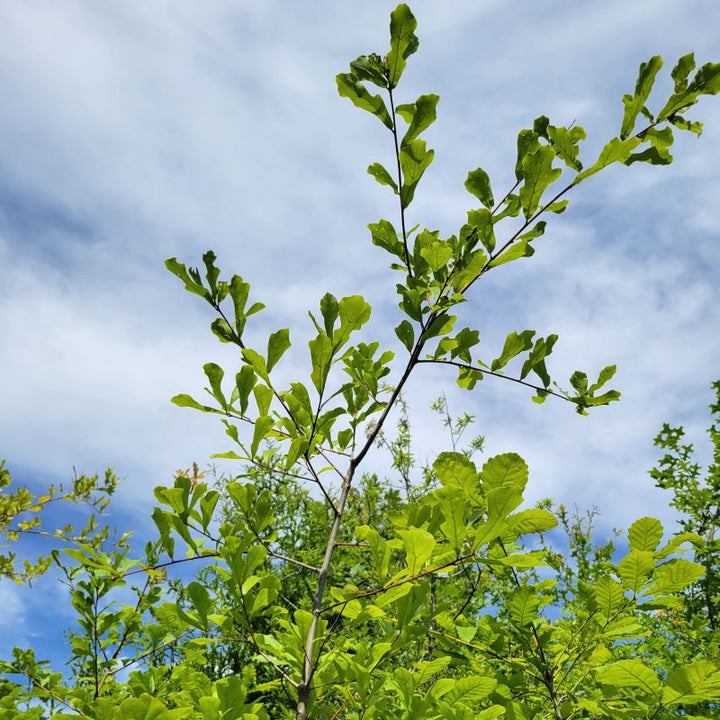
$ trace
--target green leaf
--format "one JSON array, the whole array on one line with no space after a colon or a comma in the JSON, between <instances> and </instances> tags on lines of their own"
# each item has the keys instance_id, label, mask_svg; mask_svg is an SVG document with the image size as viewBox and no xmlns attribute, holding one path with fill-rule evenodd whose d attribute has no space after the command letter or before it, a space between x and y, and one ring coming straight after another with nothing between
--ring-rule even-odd
<instances>
[{"instance_id":1,"label":"green leaf","mask_svg":"<svg viewBox=\"0 0 720 720\"><path fill-rule=\"evenodd\" d=\"M393 130L393 121L382 99L379 95L371 95L369 91L362 85L357 77L352 73L342 73L337 75L336 79L339 95L342 97L347 97L356 106L373 114L380 119L387 128Z\"/></svg>"},{"instance_id":2,"label":"green leaf","mask_svg":"<svg viewBox=\"0 0 720 720\"><path fill-rule=\"evenodd\" d=\"M490 211L485 207L480 209L472 210L467 213L468 222L461 232L461 238L465 227L469 228L464 232L473 239L478 238L488 252L492 252L495 247L496 241L494 233L494 219ZM473 249L476 243L472 243L471 246Z\"/></svg>"},{"instance_id":3,"label":"green leaf","mask_svg":"<svg viewBox=\"0 0 720 720\"><path fill-rule=\"evenodd\" d=\"M253 391L257 406L259 415L268 415L273 396L273 392L267 385L261 384L255 384Z\"/></svg>"},{"instance_id":4,"label":"green leaf","mask_svg":"<svg viewBox=\"0 0 720 720\"><path fill-rule=\"evenodd\" d=\"M624 585L635 594L636 594L653 571L654 563L654 558L652 552L643 550L632 550L630 553L621 559L618 565L618 573Z\"/></svg>"},{"instance_id":5,"label":"green leaf","mask_svg":"<svg viewBox=\"0 0 720 720\"><path fill-rule=\"evenodd\" d=\"M505 520L511 512L517 508L522 502L522 491L517 485L513 484L493 488L486 493L488 509L488 522L491 524L498 520Z\"/></svg>"},{"instance_id":6,"label":"green leaf","mask_svg":"<svg viewBox=\"0 0 720 720\"><path fill-rule=\"evenodd\" d=\"M265 358L252 348L243 348L241 351L243 358L259 377L269 383L268 369L267 368Z\"/></svg>"},{"instance_id":7,"label":"green leaf","mask_svg":"<svg viewBox=\"0 0 720 720\"><path fill-rule=\"evenodd\" d=\"M636 689L649 695L655 695L659 693L661 684L655 672L639 660L621 660L604 667L597 671L597 680L604 685L612 685L618 687L628 687Z\"/></svg>"},{"instance_id":8,"label":"green leaf","mask_svg":"<svg viewBox=\"0 0 720 720\"><path fill-rule=\"evenodd\" d=\"M675 84L674 89L674 93L682 93L688 88L688 79L689 73L693 71L696 65L693 52L681 57L671 72L671 76Z\"/></svg>"},{"instance_id":9,"label":"green leaf","mask_svg":"<svg viewBox=\"0 0 720 720\"><path fill-rule=\"evenodd\" d=\"M679 129L688 131L698 136L702 135L703 126L703 122L690 121L680 115L674 115L668 119L671 124Z\"/></svg>"},{"instance_id":10,"label":"green leaf","mask_svg":"<svg viewBox=\"0 0 720 720\"><path fill-rule=\"evenodd\" d=\"M533 120L533 132L537 134L537 136L549 140L548 129L550 127L549 123L549 119L546 115L542 115Z\"/></svg>"},{"instance_id":11,"label":"green leaf","mask_svg":"<svg viewBox=\"0 0 720 720\"><path fill-rule=\"evenodd\" d=\"M457 319L457 316L453 315L438 315L432 322L423 335L423 340L427 340L436 337L449 334L452 330Z\"/></svg>"},{"instance_id":12,"label":"green leaf","mask_svg":"<svg viewBox=\"0 0 720 720\"><path fill-rule=\"evenodd\" d=\"M464 454L455 452L442 452L435 460L432 467L439 480L444 487L462 489L467 497L478 497L479 485L478 472L473 462Z\"/></svg>"},{"instance_id":13,"label":"green leaf","mask_svg":"<svg viewBox=\"0 0 720 720\"><path fill-rule=\"evenodd\" d=\"M508 518L507 526L508 530L519 535L533 533L540 533L545 532L557 526L558 522L554 515L547 510L536 508L521 511L513 515Z\"/></svg>"},{"instance_id":14,"label":"green leaf","mask_svg":"<svg viewBox=\"0 0 720 720\"><path fill-rule=\"evenodd\" d=\"M628 536L630 547L633 550L654 552L661 540L663 535L663 528L662 524L658 519L651 517L642 517L635 521L630 527L628 532Z\"/></svg>"},{"instance_id":15,"label":"green leaf","mask_svg":"<svg viewBox=\"0 0 720 720\"><path fill-rule=\"evenodd\" d=\"M676 668L669 673L664 684L663 700L664 704L712 702L720 699L720 663L710 660L700 660L684 667Z\"/></svg>"},{"instance_id":16,"label":"green leaf","mask_svg":"<svg viewBox=\"0 0 720 720\"><path fill-rule=\"evenodd\" d=\"M433 161L435 151L427 149L425 141L417 139L400 147L400 161L403 178L403 183L400 194L403 208L407 208L412 202L416 188L425 171Z\"/></svg>"},{"instance_id":17,"label":"green leaf","mask_svg":"<svg viewBox=\"0 0 720 720\"><path fill-rule=\"evenodd\" d=\"M511 720L510 716L506 714L507 708L503 705L493 705L485 709L474 713L471 720L495 720L502 716L506 716L510 720ZM508 704L512 707L512 702Z\"/></svg>"},{"instance_id":18,"label":"green leaf","mask_svg":"<svg viewBox=\"0 0 720 720\"><path fill-rule=\"evenodd\" d=\"M484 487L489 489L499 487L503 485L511 485L523 491L527 483L529 474L527 463L516 453L505 453L490 458L483 466L481 473Z\"/></svg>"},{"instance_id":19,"label":"green leaf","mask_svg":"<svg viewBox=\"0 0 720 720\"><path fill-rule=\"evenodd\" d=\"M289 328L281 329L270 335L268 342L267 361L267 371L270 372L285 352L291 347L291 343L289 339Z\"/></svg>"},{"instance_id":20,"label":"green leaf","mask_svg":"<svg viewBox=\"0 0 720 720\"><path fill-rule=\"evenodd\" d=\"M654 84L655 78L663 63L661 56L654 56L649 61L641 63L635 89L634 95L624 95L623 102L625 108L620 135L620 140L625 140L633 131L638 116L645 105Z\"/></svg>"},{"instance_id":21,"label":"green leaf","mask_svg":"<svg viewBox=\"0 0 720 720\"><path fill-rule=\"evenodd\" d=\"M714 95L720 92L720 63L707 63L699 68L693 79L683 91L673 93L658 115L658 121L664 120L677 113L683 113L689 107L696 103L700 95L707 94Z\"/></svg>"},{"instance_id":22,"label":"green leaf","mask_svg":"<svg viewBox=\"0 0 720 720\"><path fill-rule=\"evenodd\" d=\"M479 344L479 331L467 328L463 328L454 338L456 345L451 351L451 358L459 357L463 360L468 363L472 361L470 353L471 348Z\"/></svg>"},{"instance_id":23,"label":"green leaf","mask_svg":"<svg viewBox=\"0 0 720 720\"><path fill-rule=\"evenodd\" d=\"M391 254L399 258L404 262L405 258L403 244L393 226L389 221L383 219L376 223L372 223L367 226L371 230L372 242L373 244L384 249Z\"/></svg>"},{"instance_id":24,"label":"green leaf","mask_svg":"<svg viewBox=\"0 0 720 720\"><path fill-rule=\"evenodd\" d=\"M517 181L524 179L524 167L523 163L527 155L533 152L540 147L538 139L538 135L534 130L524 129L519 132L517 140L517 160L515 170Z\"/></svg>"},{"instance_id":25,"label":"green leaf","mask_svg":"<svg viewBox=\"0 0 720 720\"><path fill-rule=\"evenodd\" d=\"M534 551L529 553L514 553L504 557L500 557L496 562L507 567L512 567L524 570L548 565L544 560L542 551Z\"/></svg>"},{"instance_id":26,"label":"green leaf","mask_svg":"<svg viewBox=\"0 0 720 720\"><path fill-rule=\"evenodd\" d=\"M699 580L705 574L705 568L700 564L681 558L677 558L657 566L654 573L654 583L652 589L652 594L681 592L691 585Z\"/></svg>"},{"instance_id":27,"label":"green leaf","mask_svg":"<svg viewBox=\"0 0 720 720\"><path fill-rule=\"evenodd\" d=\"M611 365L603 368L600 373L596 382L589 386L587 392L592 395L599 389L603 387L607 382L613 378L616 373L617 368L616 365Z\"/></svg>"},{"instance_id":28,"label":"green leaf","mask_svg":"<svg viewBox=\"0 0 720 720\"><path fill-rule=\"evenodd\" d=\"M616 611L623 603L625 599L621 585L613 579L609 577L603 577L594 583L592 590L595 602L604 622L609 621L614 615Z\"/></svg>"},{"instance_id":29,"label":"green leaf","mask_svg":"<svg viewBox=\"0 0 720 720\"><path fill-rule=\"evenodd\" d=\"M569 200L565 199L560 201L554 202L547 206L546 209L547 212L551 212L557 214L563 213L569 204Z\"/></svg>"},{"instance_id":30,"label":"green leaf","mask_svg":"<svg viewBox=\"0 0 720 720\"><path fill-rule=\"evenodd\" d=\"M236 387L240 403L241 413L244 415L247 409L250 395L256 381L256 375L252 368L245 364L236 375Z\"/></svg>"},{"instance_id":31,"label":"green leaf","mask_svg":"<svg viewBox=\"0 0 720 720\"><path fill-rule=\"evenodd\" d=\"M420 254L427 262L431 270L435 273L446 267L448 263L453 257L453 250L447 242L443 241L436 241L427 247L421 249Z\"/></svg>"},{"instance_id":32,"label":"green leaf","mask_svg":"<svg viewBox=\"0 0 720 720\"><path fill-rule=\"evenodd\" d=\"M171 399L171 402L179 407L188 407L205 412L216 412L215 408L203 405L196 401L189 394L178 394Z\"/></svg>"},{"instance_id":33,"label":"green leaf","mask_svg":"<svg viewBox=\"0 0 720 720\"><path fill-rule=\"evenodd\" d=\"M197 582L192 582L185 587L189 597L202 623L202 627L207 628L208 616L212 609L212 603L208 591L204 586Z\"/></svg>"},{"instance_id":34,"label":"green leaf","mask_svg":"<svg viewBox=\"0 0 720 720\"><path fill-rule=\"evenodd\" d=\"M380 55L374 54L361 56L350 63L351 72L357 76L361 81L369 81L381 88L387 89L387 81L383 64Z\"/></svg>"},{"instance_id":35,"label":"green leaf","mask_svg":"<svg viewBox=\"0 0 720 720\"><path fill-rule=\"evenodd\" d=\"M399 115L407 122L409 123L409 127L402 139L402 144L406 145L416 139L420 134L434 123L436 119L436 109L439 97L433 94L419 96L415 103L402 105L398 106L394 112Z\"/></svg>"},{"instance_id":36,"label":"green leaf","mask_svg":"<svg viewBox=\"0 0 720 720\"><path fill-rule=\"evenodd\" d=\"M339 305L337 299L330 293L326 293L320 301L320 310L323 318L325 331L328 337L332 339L333 337L335 323L339 314Z\"/></svg>"},{"instance_id":37,"label":"green leaf","mask_svg":"<svg viewBox=\"0 0 720 720\"><path fill-rule=\"evenodd\" d=\"M206 277L210 291L213 297L218 296L218 285L217 281L219 277L220 272L215 264L216 256L212 250L209 250L203 254L202 259L206 267Z\"/></svg>"},{"instance_id":38,"label":"green leaf","mask_svg":"<svg viewBox=\"0 0 720 720\"><path fill-rule=\"evenodd\" d=\"M493 268L520 258L532 256L535 252L534 248L530 243L535 239L543 235L546 227L546 221L539 221L527 232L519 236L515 242L511 245L501 254L497 256L489 263L488 267Z\"/></svg>"},{"instance_id":39,"label":"green leaf","mask_svg":"<svg viewBox=\"0 0 720 720\"><path fill-rule=\"evenodd\" d=\"M254 431L251 446L251 456L255 457L260 444L267 436L274 426L274 422L271 416L261 415L256 420L254 424Z\"/></svg>"},{"instance_id":40,"label":"green leaf","mask_svg":"<svg viewBox=\"0 0 720 720\"><path fill-rule=\"evenodd\" d=\"M570 378L570 383L577 393L581 396L588 394L588 379L587 374L581 371L575 371Z\"/></svg>"},{"instance_id":41,"label":"green leaf","mask_svg":"<svg viewBox=\"0 0 720 720\"><path fill-rule=\"evenodd\" d=\"M440 511L444 519L440 526L441 531L455 551L459 551L462 546L466 533L464 518L465 514L465 507L462 494L458 489L449 497L440 501Z\"/></svg>"},{"instance_id":42,"label":"green leaf","mask_svg":"<svg viewBox=\"0 0 720 720\"><path fill-rule=\"evenodd\" d=\"M193 713L193 707L177 708L170 710L164 704L154 697L148 694L144 693L137 698L128 698L119 703L117 707L117 714L112 716L114 720L179 720L190 717Z\"/></svg>"},{"instance_id":43,"label":"green leaf","mask_svg":"<svg viewBox=\"0 0 720 720\"><path fill-rule=\"evenodd\" d=\"M317 337L309 341L308 345L310 350L312 367L311 376L312 382L319 394L323 394L333 355L333 344L329 337L324 333L319 333Z\"/></svg>"},{"instance_id":44,"label":"green leaf","mask_svg":"<svg viewBox=\"0 0 720 720\"><path fill-rule=\"evenodd\" d=\"M395 329L395 334L400 340L409 352L412 352L414 344L414 332L412 324L406 320L402 320L400 324Z\"/></svg>"},{"instance_id":45,"label":"green leaf","mask_svg":"<svg viewBox=\"0 0 720 720\"><path fill-rule=\"evenodd\" d=\"M499 207L504 208L498 213L492 216L494 224L506 217L516 217L519 215L521 207L519 196L515 194L509 194L503 201Z\"/></svg>"},{"instance_id":46,"label":"green leaf","mask_svg":"<svg viewBox=\"0 0 720 720\"><path fill-rule=\"evenodd\" d=\"M641 139L637 137L631 137L625 140L618 138L614 138L605 145L598 159L594 164L577 175L572 183L577 184L600 171L611 164L617 162L624 163L630 156L633 150L641 143Z\"/></svg>"},{"instance_id":47,"label":"green leaf","mask_svg":"<svg viewBox=\"0 0 720 720\"><path fill-rule=\"evenodd\" d=\"M631 154L624 164L629 166L636 162L645 162L656 165L666 165L671 163L673 158L668 149L672 145L674 140L672 130L669 126L659 130L656 128L651 128L642 134L643 141L650 141L650 146L641 152Z\"/></svg>"},{"instance_id":48,"label":"green leaf","mask_svg":"<svg viewBox=\"0 0 720 720\"><path fill-rule=\"evenodd\" d=\"M570 128L560 127L556 127L549 125L547 129L549 139L553 146L558 157L570 168L578 171L582 171L582 163L578 160L579 150L579 142L586 139L587 136L585 130L579 126L575 126Z\"/></svg>"},{"instance_id":49,"label":"green leaf","mask_svg":"<svg viewBox=\"0 0 720 720\"><path fill-rule=\"evenodd\" d=\"M645 162L654 165L668 165L672 163L673 157L666 148L650 147L638 153L631 154L624 164L629 166L636 162Z\"/></svg>"},{"instance_id":50,"label":"green leaf","mask_svg":"<svg viewBox=\"0 0 720 720\"><path fill-rule=\"evenodd\" d=\"M374 177L379 184L389 186L393 189L394 193L398 195L398 188L395 181L385 167L381 164L376 162L370 165L367 170L368 174Z\"/></svg>"},{"instance_id":51,"label":"green leaf","mask_svg":"<svg viewBox=\"0 0 720 720\"><path fill-rule=\"evenodd\" d=\"M532 623L537 617L539 606L539 600L533 588L529 586L523 586L513 591L509 606L510 617L517 626L523 627Z\"/></svg>"},{"instance_id":52,"label":"green leaf","mask_svg":"<svg viewBox=\"0 0 720 720\"><path fill-rule=\"evenodd\" d=\"M244 326L246 314L245 309L250 289L250 285L244 281L241 277L234 275L231 279L229 286L229 292L233 303L236 322L236 328L240 335Z\"/></svg>"},{"instance_id":53,"label":"green leaf","mask_svg":"<svg viewBox=\"0 0 720 720\"><path fill-rule=\"evenodd\" d=\"M227 409L228 405L223 393L221 385L224 375L223 369L218 365L214 363L207 363L202 367L207 377L210 384L210 388L208 391L217 401L223 409Z\"/></svg>"},{"instance_id":54,"label":"green leaf","mask_svg":"<svg viewBox=\"0 0 720 720\"><path fill-rule=\"evenodd\" d=\"M553 168L552 164L556 156L555 150L549 146L539 146L536 150L524 157L522 164L524 183L518 193L525 217L529 219L535 214L545 190L562 175L561 168Z\"/></svg>"},{"instance_id":55,"label":"green leaf","mask_svg":"<svg viewBox=\"0 0 720 720\"><path fill-rule=\"evenodd\" d=\"M416 662L414 666L414 679L417 685L426 682L439 673L450 663L451 659L448 655L444 657L438 657L431 660L421 660Z\"/></svg>"},{"instance_id":56,"label":"green leaf","mask_svg":"<svg viewBox=\"0 0 720 720\"><path fill-rule=\"evenodd\" d=\"M489 176L483 169L477 168L476 170L469 172L465 184L465 188L478 199L487 208L491 210L494 204L494 200L491 188Z\"/></svg>"},{"instance_id":57,"label":"green leaf","mask_svg":"<svg viewBox=\"0 0 720 720\"><path fill-rule=\"evenodd\" d=\"M202 297L210 302L212 298L210 293L205 289L200 281L200 276L196 272L196 277L192 277L186 268L185 264L181 263L174 257L166 260L165 265L168 270L182 280L187 291Z\"/></svg>"},{"instance_id":58,"label":"green leaf","mask_svg":"<svg viewBox=\"0 0 720 720\"><path fill-rule=\"evenodd\" d=\"M414 32L417 26L416 20L406 3L401 3L391 12L390 27L390 42L391 48L385 62L390 89L396 87L405 68L407 57L416 52L419 46L419 41Z\"/></svg>"},{"instance_id":59,"label":"green leaf","mask_svg":"<svg viewBox=\"0 0 720 720\"><path fill-rule=\"evenodd\" d=\"M333 338L333 343L335 347L339 347L347 341L352 333L358 330L370 319L371 313L371 307L361 295L355 295L342 298L339 303L338 311L341 324L339 329L335 334Z\"/></svg>"},{"instance_id":60,"label":"green leaf","mask_svg":"<svg viewBox=\"0 0 720 720\"><path fill-rule=\"evenodd\" d=\"M428 532L420 528L413 527L406 530L399 530L398 535L402 538L406 554L406 560L409 572L411 576L417 575L423 568L425 564L431 556L436 544L434 537Z\"/></svg>"},{"instance_id":61,"label":"green leaf","mask_svg":"<svg viewBox=\"0 0 720 720\"><path fill-rule=\"evenodd\" d=\"M529 330L525 330L520 333L512 332L507 336L502 353L491 362L491 370L495 372L506 366L508 362L519 354L532 348L535 331Z\"/></svg>"},{"instance_id":62,"label":"green leaf","mask_svg":"<svg viewBox=\"0 0 720 720\"><path fill-rule=\"evenodd\" d=\"M454 687L447 695L446 700L450 703L461 703L471 706L475 706L480 701L487 697L497 686L498 682L495 678L474 675L459 678Z\"/></svg>"},{"instance_id":63,"label":"green leaf","mask_svg":"<svg viewBox=\"0 0 720 720\"><path fill-rule=\"evenodd\" d=\"M216 318L211 324L211 330L216 337L223 343L228 343L235 342L235 337L231 327L227 321L223 318Z\"/></svg>"},{"instance_id":64,"label":"green leaf","mask_svg":"<svg viewBox=\"0 0 720 720\"><path fill-rule=\"evenodd\" d=\"M391 549L388 544L374 528L364 525L356 528L355 533L358 540L367 542L373 561L373 566L378 583L381 585L385 584L391 557Z\"/></svg>"},{"instance_id":65,"label":"green leaf","mask_svg":"<svg viewBox=\"0 0 720 720\"><path fill-rule=\"evenodd\" d=\"M664 558L678 551L678 548L685 543L690 543L698 547L703 547L704 541L701 536L693 532L683 532L673 536L660 550L656 552L657 557Z\"/></svg>"},{"instance_id":66,"label":"green leaf","mask_svg":"<svg viewBox=\"0 0 720 720\"><path fill-rule=\"evenodd\" d=\"M545 387L548 387L550 383L550 378L546 368L545 360L551 354L558 337L557 335L553 334L545 338L538 338L522 368L520 378L523 379L532 371L541 379Z\"/></svg>"}]
</instances>

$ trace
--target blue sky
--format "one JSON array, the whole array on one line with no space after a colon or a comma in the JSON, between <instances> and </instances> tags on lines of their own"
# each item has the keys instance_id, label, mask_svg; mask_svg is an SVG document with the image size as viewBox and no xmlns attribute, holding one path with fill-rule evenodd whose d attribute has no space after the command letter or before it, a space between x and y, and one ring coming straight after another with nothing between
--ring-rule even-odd
<instances>
[{"instance_id":1,"label":"blue sky","mask_svg":"<svg viewBox=\"0 0 720 720\"><path fill-rule=\"evenodd\" d=\"M336 96L334 78L357 54L386 48L390 3L236 1L95 3L79 0L0 4L0 267L4 270L0 293L0 450L19 481L41 484L71 477L73 465L90 473L111 465L125 479L114 517L123 530L134 526L150 502L152 486L169 481L172 470L230 448L219 423L168 403L178 391L201 395L203 363L212 360L233 368L236 358L207 332L208 314L162 267L169 255L197 265L204 250L213 247L226 274L241 273L268 307L254 327L259 342L276 327L292 327L298 364L304 362L307 315L325 291L365 294L375 309L370 334L391 343L398 310L385 256L369 244L366 223L397 214L393 197L364 173L368 163L391 161L390 136L379 123ZM479 327L489 358L509 331L529 328L561 335L550 366L561 381L578 367L592 372L617 361L622 402L581 419L564 403L537 405L510 383L484 381L473 394L460 394L443 372L423 373L408 388L420 461L441 450L439 426L425 408L444 389L454 412L473 412L489 452L518 451L531 465L530 499L549 495L569 504L600 505L606 527L625 527L639 514L673 517L646 474L657 457L650 442L664 421L685 425L693 439L702 444L712 381L720 376L720 263L716 252L720 222L720 101L708 97L693 116L707 124L702 138L678 136L671 167L614 168L584 184L537 245L537 255L488 276L464 314ZM441 95L437 124L426 135L437 156L416 196L410 220L450 235L474 204L462 186L468 170L481 166L489 172L498 196L511 183L516 133L543 113L556 125L581 124L588 132L584 158L589 161L619 129L622 94L633 90L638 64L657 53L667 60L656 102L669 90L668 73L677 57L693 49L699 62L720 60L720 7L715 1L483 2L413 2L421 51L411 59L400 93L407 102L428 91ZM0 629L21 640L33 634L31 606L13 589L0 587L5 614ZM381 471L385 458L377 456L369 465ZM290 380L292 362L278 368Z\"/></svg>"}]
</instances>

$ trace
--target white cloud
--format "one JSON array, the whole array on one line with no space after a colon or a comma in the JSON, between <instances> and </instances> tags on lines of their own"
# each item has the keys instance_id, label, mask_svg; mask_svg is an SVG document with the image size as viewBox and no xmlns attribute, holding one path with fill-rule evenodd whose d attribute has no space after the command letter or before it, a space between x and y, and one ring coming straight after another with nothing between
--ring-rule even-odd
<instances>
[{"instance_id":1,"label":"white cloud","mask_svg":"<svg viewBox=\"0 0 720 720\"><path fill-rule=\"evenodd\" d=\"M112 464L129 480L123 494L128 506L171 472L229 447L218 421L168 405L176 391L201 395L203 361L223 361L232 369L233 355L207 333L208 314L160 266L169 254L198 265L201 251L213 246L225 271L242 273L269 307L256 323L256 336L282 325L302 325L324 291L366 293L374 305L377 334L391 339L395 307L392 279L381 251L370 247L365 223L397 214L393 199L364 173L370 161L390 161L389 135L379 124L336 97L333 78L356 54L385 47L390 2L293 4L273 2L123 3L45 2L0 5L0 137L0 264L5 271L0 292L0 376L2 453L33 476L66 476L72 464L91 471ZM707 123L701 141L679 137L674 166L612 171L589 182L566 214L555 219L534 258L487 277L464 314L479 325L488 354L501 345L506 331L527 327L561 334L552 365L561 380L577 367L595 371L616 360L623 402L580 419L564 404L532 405L523 390L487 380L475 395L459 394L443 372L424 372L407 389L413 409L419 411L445 387L453 407L475 413L491 451L518 450L532 465L531 493L605 507L609 524L626 525L636 514L668 512L645 473L654 460L651 439L664 420L703 428L710 381L718 375L717 165L720 154L720 102L710 97L696 115ZM427 135L438 156L417 196L410 220L455 233L471 202L461 186L468 170L482 164L491 174L497 196L511 182L516 132L543 112L558 124L574 121L588 128L588 158L618 129L622 93L632 90L638 63L658 51L670 62L692 48L700 61L715 60L720 8L713 0L582 3L479 3L469 0L451 4L416 2L421 48L407 69L406 98L434 90L441 95L438 123ZM438 426L415 421L420 458L437 448Z\"/></svg>"}]
</instances>

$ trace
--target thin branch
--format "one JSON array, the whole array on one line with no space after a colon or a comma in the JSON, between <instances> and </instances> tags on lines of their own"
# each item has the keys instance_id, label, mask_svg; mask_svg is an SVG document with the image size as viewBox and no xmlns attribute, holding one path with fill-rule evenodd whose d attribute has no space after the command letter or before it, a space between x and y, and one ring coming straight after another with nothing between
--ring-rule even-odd
<instances>
[{"instance_id":1,"label":"thin branch","mask_svg":"<svg viewBox=\"0 0 720 720\"><path fill-rule=\"evenodd\" d=\"M391 110L392 130L395 152L397 175L398 179L397 192L399 198L400 208L401 227L406 266L408 271L408 275L411 279L413 276L410 259L405 220L405 209L402 198L402 191L403 185L401 164L400 161L400 152L397 131L397 125L392 88L388 87L389 98Z\"/></svg>"},{"instance_id":2,"label":"thin branch","mask_svg":"<svg viewBox=\"0 0 720 720\"><path fill-rule=\"evenodd\" d=\"M253 525L250 518L242 507L240 508L248 527L257 540L265 549L269 556L298 566L304 569L319 573L319 569L294 558L278 553L272 549L269 545L260 535Z\"/></svg>"},{"instance_id":3,"label":"thin branch","mask_svg":"<svg viewBox=\"0 0 720 720\"><path fill-rule=\"evenodd\" d=\"M458 611L453 615L453 621L456 621L459 616L463 613L474 597L480 582L482 575L483 568L480 565L478 568L477 575L472 588L465 601ZM461 564L464 570L464 563Z\"/></svg>"},{"instance_id":4,"label":"thin branch","mask_svg":"<svg viewBox=\"0 0 720 720\"><path fill-rule=\"evenodd\" d=\"M353 600L369 598L423 578L429 576L434 575L458 564L465 560L475 557L473 552L464 556L461 556L452 561L443 564L423 571L417 574L375 589L356 594L345 600L335 602L320 609L320 613L325 613L331 611L337 607L346 605Z\"/></svg>"},{"instance_id":5,"label":"thin branch","mask_svg":"<svg viewBox=\"0 0 720 720\"><path fill-rule=\"evenodd\" d=\"M142 573L150 572L186 562L190 562L208 558L215 558L220 557L220 553L215 551L211 551L201 555L196 555L188 558L184 558L168 561L151 566L146 566L114 576L114 579L119 579Z\"/></svg>"},{"instance_id":6,"label":"thin branch","mask_svg":"<svg viewBox=\"0 0 720 720\"><path fill-rule=\"evenodd\" d=\"M141 654L135 657L131 660L121 665L115 669L108 671L107 675L113 675L124 670L141 661L153 654L166 648L176 643L181 639L195 630L195 628L188 628L177 636L157 646L152 648Z\"/></svg>"},{"instance_id":7,"label":"thin branch","mask_svg":"<svg viewBox=\"0 0 720 720\"><path fill-rule=\"evenodd\" d=\"M304 459L305 465L313 477L313 480L320 489L326 501L332 509L333 513L337 514L337 510L336 506L319 477L312 463L307 451L304 455Z\"/></svg>"},{"instance_id":8,"label":"thin branch","mask_svg":"<svg viewBox=\"0 0 720 720\"><path fill-rule=\"evenodd\" d=\"M64 699L56 693L45 686L26 671L13 665L10 665L11 671L23 676L37 688L46 694L52 699L66 707L70 710L78 714L78 716L85 718L89 718L91 717Z\"/></svg>"},{"instance_id":9,"label":"thin branch","mask_svg":"<svg viewBox=\"0 0 720 720\"><path fill-rule=\"evenodd\" d=\"M553 712L557 720L564 720L556 688L554 682L554 671L543 647L535 622L530 621L529 626L537 647L539 658L543 668L541 682L546 688L553 708ZM511 566L510 571L516 586L520 589L521 585L515 568ZM510 556L502 540L498 537L498 543L506 558Z\"/></svg>"},{"instance_id":10,"label":"thin branch","mask_svg":"<svg viewBox=\"0 0 720 720\"><path fill-rule=\"evenodd\" d=\"M520 184L523 180L517 180L515 184L512 187L498 203L494 207L491 212L491 216L494 216L497 212L507 200L509 197Z\"/></svg>"},{"instance_id":11,"label":"thin branch","mask_svg":"<svg viewBox=\"0 0 720 720\"><path fill-rule=\"evenodd\" d=\"M502 655L494 651L488 646L476 644L476 642L466 641L452 635L449 635L443 632L435 630L428 631L443 640L450 641L480 652L504 664L515 665L521 670L536 680L541 681L540 677L530 670L520 661L510 656Z\"/></svg>"},{"instance_id":12,"label":"thin branch","mask_svg":"<svg viewBox=\"0 0 720 720\"><path fill-rule=\"evenodd\" d=\"M530 383L526 381L496 372L488 370L482 367L456 361L429 358L427 359L418 359L417 364L436 364L449 365L463 369L471 370L482 374L504 379L547 394L569 402L573 401L561 394L548 388Z\"/></svg>"},{"instance_id":13,"label":"thin branch","mask_svg":"<svg viewBox=\"0 0 720 720\"><path fill-rule=\"evenodd\" d=\"M285 671L279 666L268 656L261 650L257 643L245 602L245 596L243 592L242 585L238 586L240 597L240 603L247 627L251 644L255 651L267 662L271 665L280 676L297 689L298 683Z\"/></svg>"}]
</instances>

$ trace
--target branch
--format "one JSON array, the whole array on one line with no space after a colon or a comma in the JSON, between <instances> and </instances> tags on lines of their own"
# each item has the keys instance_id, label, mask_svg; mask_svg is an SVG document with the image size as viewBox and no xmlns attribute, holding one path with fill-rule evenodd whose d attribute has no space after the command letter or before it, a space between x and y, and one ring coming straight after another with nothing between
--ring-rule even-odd
<instances>
[{"instance_id":1,"label":"branch","mask_svg":"<svg viewBox=\"0 0 720 720\"><path fill-rule=\"evenodd\" d=\"M408 272L408 276L412 278L413 274L410 262L410 257L408 245L405 221L405 210L402 198L402 172L401 168L399 147L397 133L397 125L392 88L388 86L389 97L391 109L392 127L392 131L394 143L397 173L398 179L398 194L400 205L401 231L402 231L405 260Z\"/></svg>"},{"instance_id":2,"label":"branch","mask_svg":"<svg viewBox=\"0 0 720 720\"><path fill-rule=\"evenodd\" d=\"M220 557L220 553L215 551L211 551L202 555L196 555L192 557L168 561L151 566L146 566L114 576L114 579L122 579L133 575L156 570L187 562L195 561L200 559Z\"/></svg>"},{"instance_id":3,"label":"branch","mask_svg":"<svg viewBox=\"0 0 720 720\"><path fill-rule=\"evenodd\" d=\"M416 362L419 364L438 364L449 365L460 368L474 371L491 376L507 380L547 394L572 403L572 400L564 395L545 387L533 384L523 380L479 367L456 361L437 359L421 359Z\"/></svg>"},{"instance_id":4,"label":"branch","mask_svg":"<svg viewBox=\"0 0 720 720\"><path fill-rule=\"evenodd\" d=\"M553 712L557 720L564 720L556 688L554 682L554 671L549 661L542 644L535 622L530 622L530 628L538 650L539 659L543 668L541 682L546 688L553 708ZM516 586L520 589L521 585L517 573L514 567L510 567L511 573ZM510 556L501 538L498 538L499 545L506 558Z\"/></svg>"},{"instance_id":5,"label":"branch","mask_svg":"<svg viewBox=\"0 0 720 720\"><path fill-rule=\"evenodd\" d=\"M444 564L421 572L417 574L375 589L356 594L352 597L342 601L338 601L321 609L320 612L323 613L331 611L335 608L341 606L345 606L350 602L357 599L365 599L418 580L445 570L473 557L475 553L471 553L464 556L460 556L454 560Z\"/></svg>"},{"instance_id":6,"label":"branch","mask_svg":"<svg viewBox=\"0 0 720 720\"><path fill-rule=\"evenodd\" d=\"M162 650L172 645L177 642L185 636L195 631L195 628L188 628L177 636L157 646L152 648L137 656L113 670L108 671L107 675L113 675L126 669L150 656L154 653Z\"/></svg>"},{"instance_id":7,"label":"branch","mask_svg":"<svg viewBox=\"0 0 720 720\"><path fill-rule=\"evenodd\" d=\"M91 717L64 699L56 693L45 686L38 680L31 675L26 671L13 665L9 665L12 671L27 678L30 683L40 690L48 695L52 699L66 707L81 717L90 719Z\"/></svg>"}]
</instances>

